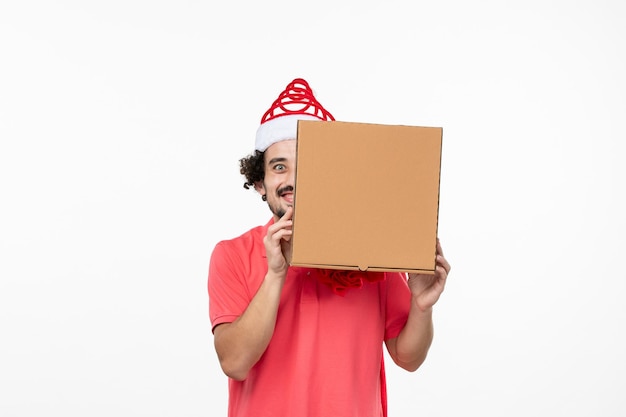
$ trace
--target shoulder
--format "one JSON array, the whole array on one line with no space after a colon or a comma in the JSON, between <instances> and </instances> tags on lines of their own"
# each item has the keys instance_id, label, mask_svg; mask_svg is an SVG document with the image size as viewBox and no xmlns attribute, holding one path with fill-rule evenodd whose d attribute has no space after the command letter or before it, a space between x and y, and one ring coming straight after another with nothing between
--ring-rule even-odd
<instances>
[{"instance_id":1,"label":"shoulder","mask_svg":"<svg viewBox=\"0 0 626 417\"><path fill-rule=\"evenodd\" d=\"M251 229L236 237L219 241L215 246L212 252L210 262L211 270L215 271L223 268L239 270L243 268L245 270L251 269L250 265L258 262L262 262L265 258L265 250L262 238L266 235L268 227L274 222L271 219L266 225L258 226Z\"/></svg>"},{"instance_id":2,"label":"shoulder","mask_svg":"<svg viewBox=\"0 0 626 417\"><path fill-rule=\"evenodd\" d=\"M273 223L273 219L266 224L258 226L251 229L234 238L226 239L220 241L215 245L214 252L223 250L234 251L242 251L249 252L250 249L263 244L263 237L266 235L268 227Z\"/></svg>"},{"instance_id":3,"label":"shoulder","mask_svg":"<svg viewBox=\"0 0 626 417\"><path fill-rule=\"evenodd\" d=\"M405 273L397 272L385 272L385 279L380 283L383 295L392 299L403 295L404 294L410 294L410 290L408 286L408 278Z\"/></svg>"},{"instance_id":4,"label":"shoulder","mask_svg":"<svg viewBox=\"0 0 626 417\"><path fill-rule=\"evenodd\" d=\"M384 281L387 285L406 286L408 287L408 279L406 274L405 273L397 272L385 272L385 279Z\"/></svg>"}]
</instances>

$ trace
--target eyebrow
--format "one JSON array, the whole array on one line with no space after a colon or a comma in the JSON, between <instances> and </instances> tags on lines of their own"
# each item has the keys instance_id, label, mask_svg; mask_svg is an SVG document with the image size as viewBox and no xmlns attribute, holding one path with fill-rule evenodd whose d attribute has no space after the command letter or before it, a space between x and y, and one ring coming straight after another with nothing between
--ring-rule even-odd
<instances>
[{"instance_id":1,"label":"eyebrow","mask_svg":"<svg viewBox=\"0 0 626 417\"><path fill-rule=\"evenodd\" d=\"M287 158L283 157L275 157L277 158L272 158L272 159L268 161L268 165L271 164L273 164L279 162L283 162L287 160Z\"/></svg>"}]
</instances>

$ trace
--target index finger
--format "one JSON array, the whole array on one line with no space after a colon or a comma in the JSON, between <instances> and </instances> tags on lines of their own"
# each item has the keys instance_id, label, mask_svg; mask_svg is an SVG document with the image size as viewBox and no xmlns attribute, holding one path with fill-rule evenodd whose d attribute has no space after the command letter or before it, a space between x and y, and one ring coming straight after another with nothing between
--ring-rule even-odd
<instances>
[{"instance_id":1,"label":"index finger","mask_svg":"<svg viewBox=\"0 0 626 417\"><path fill-rule=\"evenodd\" d=\"M281 220L291 220L293 215L293 206L288 206L286 210L285 209L285 214L279 219Z\"/></svg>"}]
</instances>

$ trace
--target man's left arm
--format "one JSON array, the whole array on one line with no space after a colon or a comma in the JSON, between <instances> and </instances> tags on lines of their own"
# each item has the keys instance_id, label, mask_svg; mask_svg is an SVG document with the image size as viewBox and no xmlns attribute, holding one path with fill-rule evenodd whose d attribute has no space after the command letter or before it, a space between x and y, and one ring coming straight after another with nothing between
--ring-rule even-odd
<instances>
[{"instance_id":1,"label":"man's left arm","mask_svg":"<svg viewBox=\"0 0 626 417\"><path fill-rule=\"evenodd\" d=\"M411 372L417 370L424 361L431 345L433 337L433 325L432 314L433 306L438 300L445 287L446 281L451 268L444 256L439 240L437 240L436 267L434 274L409 274L408 283L411 293L411 305L407 321L403 329L397 337L386 341L388 352L397 365Z\"/></svg>"}]
</instances>

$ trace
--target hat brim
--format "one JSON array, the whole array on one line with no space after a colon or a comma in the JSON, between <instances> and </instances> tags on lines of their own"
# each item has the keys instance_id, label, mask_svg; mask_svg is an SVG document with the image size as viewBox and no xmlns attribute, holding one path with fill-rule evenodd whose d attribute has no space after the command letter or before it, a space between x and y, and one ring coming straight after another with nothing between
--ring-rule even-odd
<instances>
[{"instance_id":1,"label":"hat brim","mask_svg":"<svg viewBox=\"0 0 626 417\"><path fill-rule=\"evenodd\" d=\"M292 140L297 138L297 124L298 120L306 120L321 121L321 119L313 115L301 114L279 116L260 125L256 132L255 149L259 151L264 152L268 147L277 142L285 140Z\"/></svg>"}]
</instances>

